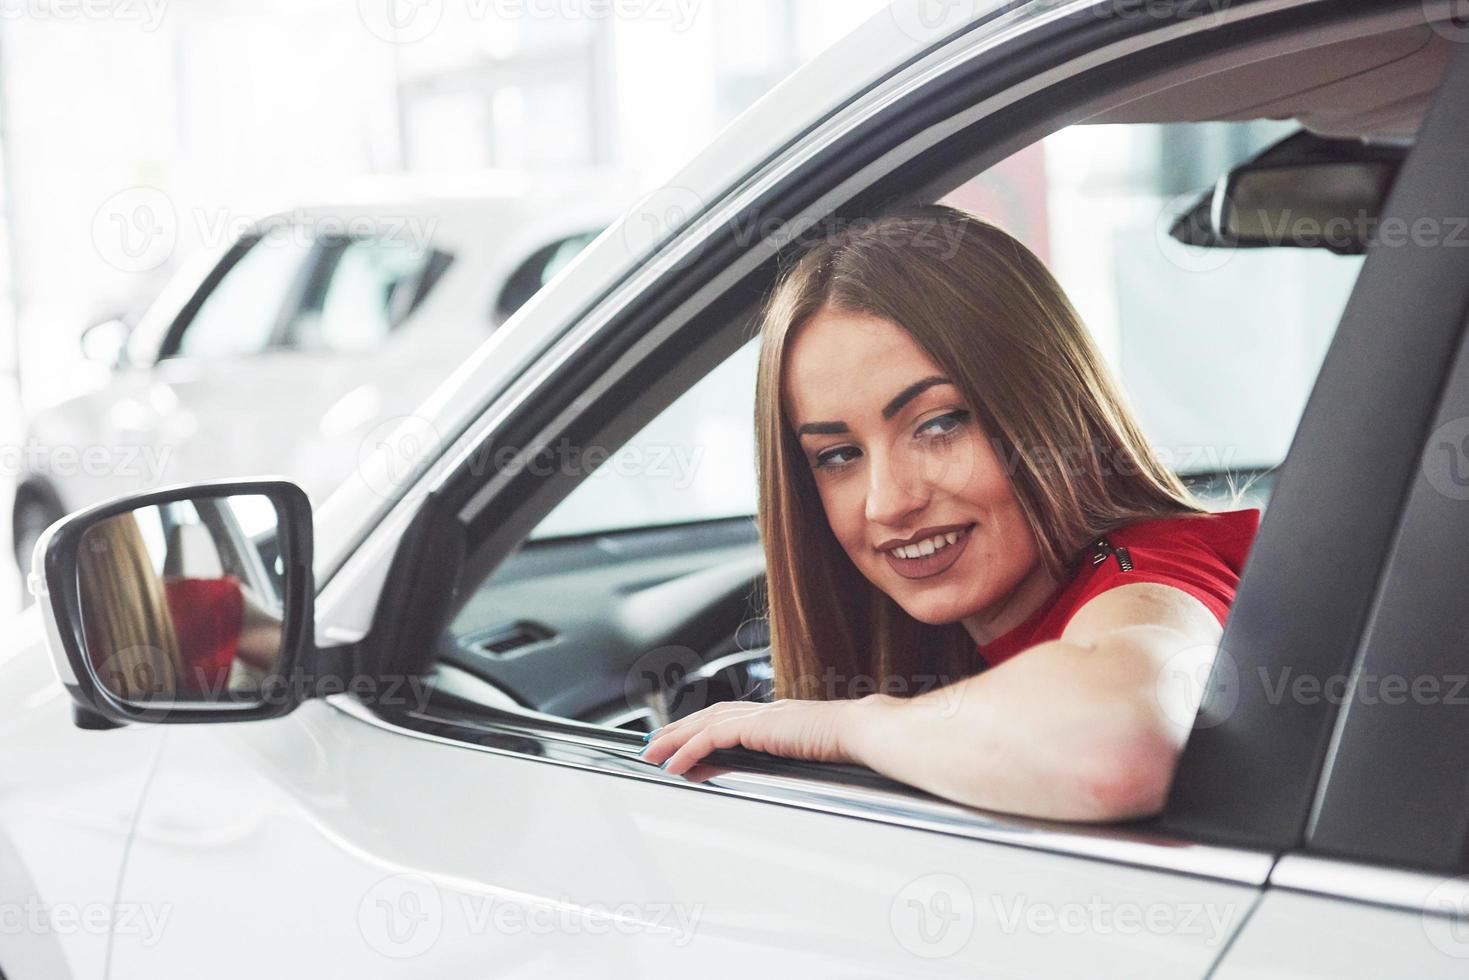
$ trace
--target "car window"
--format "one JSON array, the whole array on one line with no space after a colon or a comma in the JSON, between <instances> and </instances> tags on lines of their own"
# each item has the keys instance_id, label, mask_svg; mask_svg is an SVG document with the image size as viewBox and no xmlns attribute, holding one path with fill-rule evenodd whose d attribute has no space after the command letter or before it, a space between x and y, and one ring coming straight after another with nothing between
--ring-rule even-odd
<instances>
[{"instance_id":1,"label":"car window","mask_svg":"<svg viewBox=\"0 0 1469 980\"><path fill-rule=\"evenodd\" d=\"M287 345L306 351L359 352L375 349L424 302L452 261L451 256L422 242L390 238L327 237L318 241L314 266L309 281L284 333Z\"/></svg>"},{"instance_id":2,"label":"car window","mask_svg":"<svg viewBox=\"0 0 1469 980\"><path fill-rule=\"evenodd\" d=\"M579 253L596 238L599 232L589 231L550 243L539 249L523 262L508 278L497 299L492 318L499 323L511 316Z\"/></svg>"},{"instance_id":3,"label":"car window","mask_svg":"<svg viewBox=\"0 0 1469 980\"><path fill-rule=\"evenodd\" d=\"M1286 138L1299 127L1288 123L1248 123L1076 126L1063 130L999 167L952 195L951 202L994 215L1047 261L1093 333L1136 410L1141 425L1164 462L1181 475L1201 478L1199 489L1222 491L1219 474L1256 474L1282 463L1363 259L1314 248L1204 248L1182 244L1169 234L1175 223L1229 169Z\"/></svg>"},{"instance_id":4,"label":"car window","mask_svg":"<svg viewBox=\"0 0 1469 980\"><path fill-rule=\"evenodd\" d=\"M1091 330L1161 458L1204 499L1232 504L1235 489L1247 488L1241 506L1264 506L1276 467L1282 462L1361 264L1359 257L1306 248L1209 249L1183 244L1169 235L1175 221L1209 191L1222 173L1293 133L1293 124L1242 123L1076 125L1019 152L951 193L945 201L990 219L1021 239L1052 269ZM754 342L714 370L605 462L537 527L533 539L754 514L753 391L756 352Z\"/></svg>"},{"instance_id":5,"label":"car window","mask_svg":"<svg viewBox=\"0 0 1469 980\"><path fill-rule=\"evenodd\" d=\"M552 537L631 528L695 522L753 514L755 505L753 406L758 342L752 340L691 388L628 443L615 450L537 528L532 537Z\"/></svg>"},{"instance_id":6,"label":"car window","mask_svg":"<svg viewBox=\"0 0 1469 980\"><path fill-rule=\"evenodd\" d=\"M1264 248L1204 247L1212 238L1213 191L1226 174L1270 173L1276 151L1297 136L1297 126L1253 122L1095 125L1062 129L956 188L945 200L996 223L1026 243L1052 270L1087 325L1157 455L1216 510L1267 506L1275 470L1283 462L1362 263L1358 241L1336 250L1303 247L1295 229ZM624 445L584 447L563 457L581 483L531 531L528 542L470 590L439 648L439 662L485 679L538 710L595 724L642 731L719 700L767 698L769 634L758 597L765 568L756 525L754 394L759 342L751 341L706 373Z\"/></svg>"},{"instance_id":7,"label":"car window","mask_svg":"<svg viewBox=\"0 0 1469 980\"><path fill-rule=\"evenodd\" d=\"M279 229L244 244L244 250L212 288L178 338L176 352L178 356L204 358L256 354L273 345L285 306L310 254L310 243L288 229Z\"/></svg>"}]
</instances>

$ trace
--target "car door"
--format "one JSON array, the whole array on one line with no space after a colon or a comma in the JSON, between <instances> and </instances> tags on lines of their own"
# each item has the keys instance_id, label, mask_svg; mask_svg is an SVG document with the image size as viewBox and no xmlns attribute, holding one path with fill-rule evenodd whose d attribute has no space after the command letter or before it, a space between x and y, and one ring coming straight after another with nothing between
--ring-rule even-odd
<instances>
[{"instance_id":1,"label":"car door","mask_svg":"<svg viewBox=\"0 0 1469 980\"><path fill-rule=\"evenodd\" d=\"M1299 842L1274 868L1268 890L1216 974L1222 980L1287 976L1376 977L1462 977L1469 963L1469 770L1463 759L1469 740L1469 603L1464 602L1469 533L1469 331L1469 239L1462 235L1469 202L1460 177L1469 155L1469 60L1458 57L1398 185L1388 215L1423 221L1424 238L1399 248L1380 244L1371 255L1318 391L1321 415L1308 423L1320 464L1282 482L1277 504L1292 525L1309 509L1374 506L1398 516L1389 537L1374 532L1350 545L1354 553L1381 548L1387 557L1361 601L1367 625L1358 641L1321 660L1309 648L1273 663L1273 697L1253 662L1239 676L1244 709L1280 718L1305 711L1332 712L1336 720L1329 745L1312 747L1325 756L1308 815L1296 826ZM1409 459L1408 478L1380 488L1349 461L1384 459L1389 452ZM1330 486L1331 468L1353 466L1352 486ZM1408 372L1418 377L1413 396L1401 397L1399 380ZM1312 534L1304 520L1297 533Z\"/></svg>"},{"instance_id":2,"label":"car door","mask_svg":"<svg viewBox=\"0 0 1469 980\"><path fill-rule=\"evenodd\" d=\"M248 976L289 963L294 972L373 975L748 975L753 969L830 976L982 975L1207 976L1255 907L1274 861L1273 839L1204 844L1247 815L1253 803L1224 783L1206 800L1184 795L1178 827L1089 828L1029 822L948 806L862 773L736 756L703 783L667 776L637 761L637 736L530 712L482 682L476 711L426 665L425 625L456 583L455 547L487 568L514 546L578 474L486 469L484 449L535 446L569 433L581 446L628 437L665 396L739 347L746 311L771 263L716 212L659 255L664 274L632 295L609 296L586 319L614 326L563 338L516 400L507 396L459 441L430 486L434 494L385 577L378 620L362 643L361 690L308 702L280 721L170 729L133 840L120 896L170 905L169 932L152 944L121 936L113 943L111 976L152 976L200 970ZM898 131L926 132L911 105L895 99L886 115L857 116L830 146L803 145L771 170L769 183L732 203L736 217L810 218L811 201L872 165ZM1077 44L1060 73L1076 80L1097 48L1076 28L1108 20L1090 10L1063 31L1047 16L998 21L974 40L973 60L930 74L935 85L972 85L959 105L1010 92L1004 71L1032 83L1041 71L1015 53ZM1303 767L1281 766L1263 775L1263 789L1281 796L1311 792ZM1167 17L1112 25L1136 41ZM1207 24L1182 17L1168 36L1205 32ZM1013 129L982 134L992 143L1022 140L1018 118ZM948 166L954 142L925 155L930 167ZM1206 771L1221 757L1215 745L1190 763ZM1023 125L1055 125L1055 105ZM1330 732L1331 719L1310 718L1309 734ZM1271 746L1249 732L1239 742L1260 752ZM360 585L349 567L334 582Z\"/></svg>"}]
</instances>

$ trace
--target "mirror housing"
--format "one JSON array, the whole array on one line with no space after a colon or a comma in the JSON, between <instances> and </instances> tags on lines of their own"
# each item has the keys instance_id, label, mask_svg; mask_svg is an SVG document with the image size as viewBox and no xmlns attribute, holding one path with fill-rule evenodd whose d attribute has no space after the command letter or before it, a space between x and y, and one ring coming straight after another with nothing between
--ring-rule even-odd
<instances>
[{"instance_id":1,"label":"mirror housing","mask_svg":"<svg viewBox=\"0 0 1469 980\"><path fill-rule=\"evenodd\" d=\"M1324 249L1340 255L1363 255L1379 228L1384 202L1396 179L1407 150L1406 145L1364 143L1358 140L1331 139L1302 130L1220 177L1213 189L1177 218L1170 230L1171 238L1193 247L1234 249L1284 247Z\"/></svg>"},{"instance_id":2,"label":"mirror housing","mask_svg":"<svg viewBox=\"0 0 1469 980\"><path fill-rule=\"evenodd\" d=\"M1317 247L1343 254L1362 254L1380 217L1382 207L1398 169L1384 162L1364 160L1349 162L1286 164L1275 166L1249 166L1236 169L1217 185L1211 207L1213 224L1223 238L1240 247Z\"/></svg>"},{"instance_id":3,"label":"mirror housing","mask_svg":"<svg viewBox=\"0 0 1469 980\"><path fill-rule=\"evenodd\" d=\"M84 329L78 339L82 354L88 360L115 370L127 364L127 345L135 324L129 316L119 316L104 320Z\"/></svg>"},{"instance_id":4,"label":"mirror housing","mask_svg":"<svg viewBox=\"0 0 1469 980\"><path fill-rule=\"evenodd\" d=\"M190 723L263 719L286 715L307 697L300 670L314 661L312 542L312 512L307 497L294 483L275 479L194 484L121 497L75 513L50 526L38 541L29 586L41 609L54 669L76 704L78 723L97 728L100 722Z\"/></svg>"}]
</instances>

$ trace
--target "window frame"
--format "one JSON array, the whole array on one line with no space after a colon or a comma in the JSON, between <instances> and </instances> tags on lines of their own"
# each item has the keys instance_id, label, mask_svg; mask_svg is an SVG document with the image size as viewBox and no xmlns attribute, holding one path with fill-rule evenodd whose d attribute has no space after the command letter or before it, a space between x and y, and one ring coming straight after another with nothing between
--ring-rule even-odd
<instances>
[{"instance_id":1,"label":"window frame","mask_svg":"<svg viewBox=\"0 0 1469 980\"><path fill-rule=\"evenodd\" d=\"M170 325L159 348L158 362L189 358L180 352L184 334L190 329L202 307L213 295L218 286L265 237L260 231L252 231L240 236L215 265ZM267 346L260 351L238 356L253 357L275 348L285 325L294 314L299 302L300 293L318 264L317 246L314 241L291 279L290 284L276 312Z\"/></svg>"},{"instance_id":2,"label":"window frame","mask_svg":"<svg viewBox=\"0 0 1469 980\"><path fill-rule=\"evenodd\" d=\"M858 112L805 157L794 152L746 193L705 214L624 284L623 307L587 317L456 441L449 467L424 480L429 489L387 578L372 628L363 643L369 662L404 668L383 637L401 638L392 625L414 616L447 623L444 606L414 604L415 538L427 526L460 538L468 557L458 581L481 580L529 531L568 488L529 485L524 472L499 471L488 464L496 445L538 446L566 436L579 441L625 439L712 365L745 333L776 261L768 240L741 244L732 233L749 214L800 219L835 213L863 214L884 203L939 197L961 181L1044 135L1087 116L1120 92L1137 88L1140 64L1149 82L1280 35L1363 19L1361 7L1310 0L1256 1L1232 7L1221 25L1202 25L1188 14L1139 26L1096 15L1090 3L1074 4L1032 30L1001 36L936 68L910 89ZM1196 840L1228 847L1231 853L1259 855L1294 845L1291 838L1240 834L1234 824L1243 809L1232 801L1205 800L1182 830L1164 823L1169 847ZM532 745L536 738L562 739L554 722L513 714L503 729L527 741L523 749L494 748L545 759L546 747ZM1289 768L1273 767L1269 778L1298 794L1314 789L1320 761L1296 759ZM597 729L573 740L600 746L612 771L626 733ZM336 699L338 708L408 734L413 731L355 702ZM643 777L646 766L623 765L619 774ZM617 418L590 420L615 403ZM1317 732L1330 730L1330 717L1313 719ZM553 390L578 393L577 400L547 396ZM723 324L699 338L695 325Z\"/></svg>"}]
</instances>

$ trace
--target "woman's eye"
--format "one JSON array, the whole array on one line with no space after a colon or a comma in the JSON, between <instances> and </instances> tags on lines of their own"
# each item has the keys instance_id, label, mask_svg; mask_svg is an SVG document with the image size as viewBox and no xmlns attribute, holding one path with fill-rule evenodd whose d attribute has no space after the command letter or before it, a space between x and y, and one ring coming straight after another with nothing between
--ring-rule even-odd
<instances>
[{"instance_id":1,"label":"woman's eye","mask_svg":"<svg viewBox=\"0 0 1469 980\"><path fill-rule=\"evenodd\" d=\"M960 429L971 413L966 410L957 410L941 416L936 417L926 422L919 427L915 434L921 436L942 438Z\"/></svg>"},{"instance_id":2,"label":"woman's eye","mask_svg":"<svg viewBox=\"0 0 1469 980\"><path fill-rule=\"evenodd\" d=\"M818 453L815 457L815 469L828 469L837 467L849 462L851 458L855 458L859 451L854 447L844 446L831 449Z\"/></svg>"}]
</instances>

